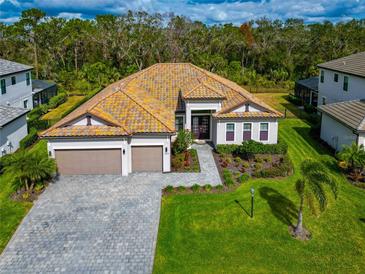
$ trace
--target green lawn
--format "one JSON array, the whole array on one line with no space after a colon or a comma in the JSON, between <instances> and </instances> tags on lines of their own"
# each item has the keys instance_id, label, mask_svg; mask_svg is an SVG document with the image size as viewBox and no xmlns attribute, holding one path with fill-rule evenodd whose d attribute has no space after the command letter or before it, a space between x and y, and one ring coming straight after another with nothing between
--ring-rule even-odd
<instances>
[{"instance_id":1,"label":"green lawn","mask_svg":"<svg viewBox=\"0 0 365 274\"><path fill-rule=\"evenodd\" d=\"M41 118L44 120L56 120L61 119L63 114L80 101L85 97L83 96L70 96L65 103L64 103L60 105L56 108L52 110L46 114Z\"/></svg>"},{"instance_id":2,"label":"green lawn","mask_svg":"<svg viewBox=\"0 0 365 274\"><path fill-rule=\"evenodd\" d=\"M233 192L221 194L204 194L174 195L163 198L161 215L154 269L155 273L286 273L359 273L365 270L365 191L351 186L337 170L336 163L331 155L309 136L309 126L300 119L288 119L280 122L280 137L289 143L289 153L296 170L293 176L281 180L267 179L251 180ZM327 210L318 217L311 215L306 208L303 224L312 232L312 240L303 243L290 237L287 227L296 221L298 198L294 189L294 183L298 175L298 167L303 159L308 157L320 159L328 165L339 181L339 198L335 201L331 198ZM252 185L256 189L255 216L252 220L245 212L250 210L250 197L249 190Z\"/></svg>"},{"instance_id":3,"label":"green lawn","mask_svg":"<svg viewBox=\"0 0 365 274\"><path fill-rule=\"evenodd\" d=\"M10 199L10 196L14 191L11 184L11 176L7 175L1 175L0 178L0 254L12 236L21 221L27 213L32 206L32 203L28 202L16 202ZM38 151L42 153L47 153L46 146L46 141L40 141L34 145L31 149L33 151Z\"/></svg>"}]
</instances>

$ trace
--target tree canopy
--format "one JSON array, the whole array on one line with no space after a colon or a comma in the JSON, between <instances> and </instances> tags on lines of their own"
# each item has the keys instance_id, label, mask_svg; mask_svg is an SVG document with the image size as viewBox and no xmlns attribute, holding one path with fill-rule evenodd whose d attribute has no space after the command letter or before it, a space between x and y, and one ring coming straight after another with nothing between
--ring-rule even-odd
<instances>
[{"instance_id":1,"label":"tree canopy","mask_svg":"<svg viewBox=\"0 0 365 274\"><path fill-rule=\"evenodd\" d=\"M209 26L197 21L192 21L188 18L173 15L149 14L145 12L129 12L123 16L101 15L92 20L73 19L67 20L56 17L50 17L40 10L32 9L23 12L18 22L11 25L0 24L0 57L29 64L34 64L36 77L56 80L67 87L70 79L81 79L85 75L89 76L101 70L104 74L98 79L92 79L93 82L105 84L106 80L114 80L117 75L124 76L158 62L190 62L242 84L261 85L261 86L286 85L295 80L317 74L316 64L326 61L365 50L365 19L342 22L335 24L330 22L306 24L300 19L289 19L285 21L263 19L242 23L241 27L230 24Z\"/></svg>"}]
</instances>

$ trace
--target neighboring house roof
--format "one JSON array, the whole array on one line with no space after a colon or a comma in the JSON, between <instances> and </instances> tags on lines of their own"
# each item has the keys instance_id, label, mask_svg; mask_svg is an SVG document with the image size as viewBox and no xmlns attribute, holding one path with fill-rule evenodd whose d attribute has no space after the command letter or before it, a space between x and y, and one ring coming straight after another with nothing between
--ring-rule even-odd
<instances>
[{"instance_id":1,"label":"neighboring house roof","mask_svg":"<svg viewBox=\"0 0 365 274\"><path fill-rule=\"evenodd\" d=\"M319 68L323 68L354 75L362 77L365 77L365 52L362 52L354 54L348 56L337 59L327 62L318 65Z\"/></svg>"},{"instance_id":2,"label":"neighboring house roof","mask_svg":"<svg viewBox=\"0 0 365 274\"><path fill-rule=\"evenodd\" d=\"M338 121L354 130L361 131L365 131L365 100L354 100L350 101L328 104L329 105L323 105L318 107L318 110L330 116Z\"/></svg>"},{"instance_id":3,"label":"neighboring house roof","mask_svg":"<svg viewBox=\"0 0 365 274\"><path fill-rule=\"evenodd\" d=\"M42 80L34 79L36 80L32 80L32 85L33 93L37 93L47 89L52 88L56 86L56 83L51 81L46 80Z\"/></svg>"},{"instance_id":4,"label":"neighboring house roof","mask_svg":"<svg viewBox=\"0 0 365 274\"><path fill-rule=\"evenodd\" d=\"M296 82L297 84L305 87L311 90L317 91L318 93L318 87L319 77L315 76L316 77L312 77L305 79L299 80Z\"/></svg>"},{"instance_id":5,"label":"neighboring house roof","mask_svg":"<svg viewBox=\"0 0 365 274\"><path fill-rule=\"evenodd\" d=\"M2 127L23 115L30 111L28 109L12 107L3 105L0 105L0 127Z\"/></svg>"},{"instance_id":6,"label":"neighboring house roof","mask_svg":"<svg viewBox=\"0 0 365 274\"><path fill-rule=\"evenodd\" d=\"M30 70L34 67L30 66L14 62L3 59L0 58L0 76L4 76L20 72Z\"/></svg>"},{"instance_id":7,"label":"neighboring house roof","mask_svg":"<svg viewBox=\"0 0 365 274\"><path fill-rule=\"evenodd\" d=\"M175 133L175 112L185 110L183 99L217 99L222 100L222 110L214 115L217 116L227 113L245 103L251 102L261 106L264 111L254 117L282 117L282 114L262 102L238 85L224 78L188 63L159 63L127 77L107 87L46 131L42 133L41 137L52 137L85 136L89 134L93 136L128 135L143 133ZM73 121L88 114L106 121L108 125L104 126L99 131L85 127L85 132L78 126L72 126ZM121 127L117 131L115 127Z\"/></svg>"}]
</instances>

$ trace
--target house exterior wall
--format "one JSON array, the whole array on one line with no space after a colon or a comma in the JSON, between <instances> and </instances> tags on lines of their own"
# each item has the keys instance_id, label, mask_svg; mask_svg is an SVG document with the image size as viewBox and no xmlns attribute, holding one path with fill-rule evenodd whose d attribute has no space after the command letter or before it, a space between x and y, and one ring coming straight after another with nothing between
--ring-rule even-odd
<instances>
[{"instance_id":1,"label":"house exterior wall","mask_svg":"<svg viewBox=\"0 0 365 274\"><path fill-rule=\"evenodd\" d=\"M339 122L322 112L321 126L321 130L320 135L321 139L325 141L329 145L337 151L341 149L343 145L351 145L352 142L357 142L357 135L353 131L353 130L345 126Z\"/></svg>"},{"instance_id":2,"label":"house exterior wall","mask_svg":"<svg viewBox=\"0 0 365 274\"><path fill-rule=\"evenodd\" d=\"M320 68L320 70L324 72L324 80L323 84L319 79L319 84L318 88L319 90L318 105L323 105L323 97L326 98L326 104L361 99L365 99L365 78L360 77L330 70ZM344 76L348 76L348 91L344 91L343 88ZM338 82L334 82L334 73L338 74Z\"/></svg>"},{"instance_id":3,"label":"house exterior wall","mask_svg":"<svg viewBox=\"0 0 365 274\"><path fill-rule=\"evenodd\" d=\"M243 123L252 123L251 130L252 134L251 139L255 141L264 143L265 144L276 144L278 140L278 123L277 119L268 119L264 120L252 119L223 119L225 120L214 119L213 128L217 129L216 130L216 134L213 140L214 145L221 144L241 144L243 141ZM227 123L235 123L235 136L234 141L226 141L226 127ZM260 123L269 123L268 136L268 141L260 141Z\"/></svg>"},{"instance_id":4,"label":"house exterior wall","mask_svg":"<svg viewBox=\"0 0 365 274\"><path fill-rule=\"evenodd\" d=\"M163 146L163 172L170 172L171 170L170 161L171 163L170 140L170 136L137 136L139 137L113 138L100 138L66 139L48 139L48 151L50 157L55 158L55 150L60 149L64 150L69 149L101 149L118 148L122 150L121 156L122 158L122 175L125 176L132 172L132 158L131 160L132 154L131 150L132 146Z\"/></svg>"},{"instance_id":5,"label":"house exterior wall","mask_svg":"<svg viewBox=\"0 0 365 274\"><path fill-rule=\"evenodd\" d=\"M219 100L214 100L208 101L209 100L202 101L204 100L200 101L185 101L185 129L187 129L191 130L191 112L193 111L206 110L212 110L218 112L221 108L221 101Z\"/></svg>"},{"instance_id":6,"label":"house exterior wall","mask_svg":"<svg viewBox=\"0 0 365 274\"><path fill-rule=\"evenodd\" d=\"M24 108L24 101L27 100L28 109L33 109L32 88L31 78L30 79L30 83L28 86L26 83L26 73L30 73L30 78L31 76L30 70L25 72L22 72L9 75L0 78L1 79L5 79L6 85L6 94L0 94L0 104L16 107ZM11 79L12 75L16 77L16 84L12 85Z\"/></svg>"},{"instance_id":7,"label":"house exterior wall","mask_svg":"<svg viewBox=\"0 0 365 274\"><path fill-rule=\"evenodd\" d=\"M19 142L28 134L27 125L26 115L22 116L0 128L0 152L1 150L0 156L4 154L5 153L9 153L13 152L19 148ZM10 147L6 144L10 141L11 145Z\"/></svg>"}]
</instances>

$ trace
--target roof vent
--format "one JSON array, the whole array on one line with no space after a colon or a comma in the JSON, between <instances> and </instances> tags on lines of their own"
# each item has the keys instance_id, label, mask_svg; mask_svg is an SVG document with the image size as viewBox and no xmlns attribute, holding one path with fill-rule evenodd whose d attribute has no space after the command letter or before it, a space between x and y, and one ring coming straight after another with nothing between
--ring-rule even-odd
<instances>
[{"instance_id":1,"label":"roof vent","mask_svg":"<svg viewBox=\"0 0 365 274\"><path fill-rule=\"evenodd\" d=\"M343 61L343 65L346 65L346 61Z\"/></svg>"}]
</instances>

